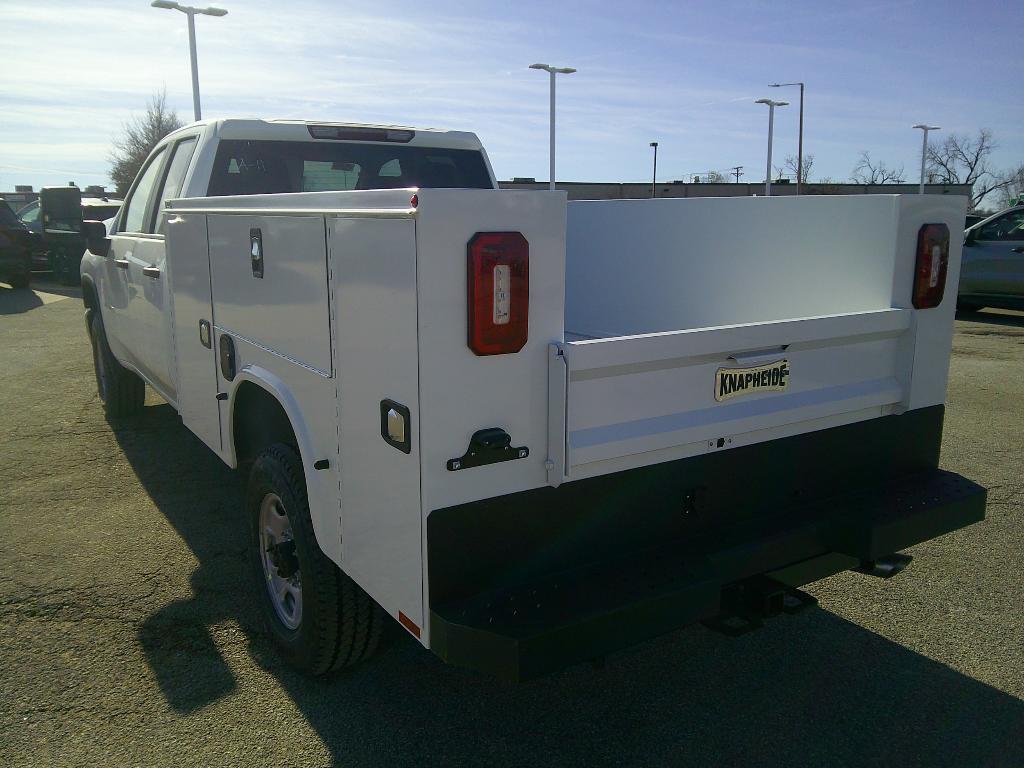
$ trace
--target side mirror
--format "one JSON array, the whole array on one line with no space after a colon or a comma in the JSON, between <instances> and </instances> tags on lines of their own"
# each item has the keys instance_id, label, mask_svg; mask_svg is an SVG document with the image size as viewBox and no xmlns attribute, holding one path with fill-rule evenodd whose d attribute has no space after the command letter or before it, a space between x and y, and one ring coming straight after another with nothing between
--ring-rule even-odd
<instances>
[{"instance_id":1,"label":"side mirror","mask_svg":"<svg viewBox=\"0 0 1024 768\"><path fill-rule=\"evenodd\" d=\"M81 227L81 233L85 238L88 250L97 255L103 257L107 257L110 249L110 240L107 235L106 227L102 222L96 221L83 221Z\"/></svg>"},{"instance_id":2,"label":"side mirror","mask_svg":"<svg viewBox=\"0 0 1024 768\"><path fill-rule=\"evenodd\" d=\"M965 231L964 246L974 246L976 239L976 230L972 228Z\"/></svg>"}]
</instances>

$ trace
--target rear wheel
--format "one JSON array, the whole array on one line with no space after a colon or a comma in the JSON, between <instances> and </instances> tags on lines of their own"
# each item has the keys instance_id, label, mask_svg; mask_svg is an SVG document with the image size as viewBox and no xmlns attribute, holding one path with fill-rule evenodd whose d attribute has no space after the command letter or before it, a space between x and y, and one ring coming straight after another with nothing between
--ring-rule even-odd
<instances>
[{"instance_id":1,"label":"rear wheel","mask_svg":"<svg viewBox=\"0 0 1024 768\"><path fill-rule=\"evenodd\" d=\"M322 674L357 663L369 657L377 647L384 624L384 613L369 596L321 552L313 531L301 461L293 447L275 443L257 457L251 471L247 496L247 509L250 517L252 562L259 588L262 611L269 635L282 656L292 665L312 674Z\"/></svg>"},{"instance_id":2,"label":"rear wheel","mask_svg":"<svg viewBox=\"0 0 1024 768\"><path fill-rule=\"evenodd\" d=\"M89 326L97 388L107 415L116 418L129 417L138 413L143 408L145 397L145 382L137 375L122 366L113 355L106 338L101 313L97 310L89 310Z\"/></svg>"}]
</instances>

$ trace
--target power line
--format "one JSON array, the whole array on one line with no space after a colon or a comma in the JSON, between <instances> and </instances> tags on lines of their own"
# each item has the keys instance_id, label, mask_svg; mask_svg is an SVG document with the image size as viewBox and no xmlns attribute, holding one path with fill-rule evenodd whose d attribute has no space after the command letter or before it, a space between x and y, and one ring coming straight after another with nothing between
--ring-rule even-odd
<instances>
[{"instance_id":1,"label":"power line","mask_svg":"<svg viewBox=\"0 0 1024 768\"><path fill-rule=\"evenodd\" d=\"M732 173L736 179L736 183L739 183L740 178L743 174L743 166L735 166L731 167Z\"/></svg>"}]
</instances>

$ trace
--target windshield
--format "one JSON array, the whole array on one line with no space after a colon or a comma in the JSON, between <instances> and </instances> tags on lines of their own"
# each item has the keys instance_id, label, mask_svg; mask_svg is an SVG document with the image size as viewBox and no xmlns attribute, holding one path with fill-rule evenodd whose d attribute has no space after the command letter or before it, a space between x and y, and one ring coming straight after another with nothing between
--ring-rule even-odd
<instances>
[{"instance_id":1,"label":"windshield","mask_svg":"<svg viewBox=\"0 0 1024 768\"><path fill-rule=\"evenodd\" d=\"M293 192L414 188L493 188L481 151L351 142L312 142L223 140L219 145L208 192L210 196L265 194Z\"/></svg>"}]
</instances>

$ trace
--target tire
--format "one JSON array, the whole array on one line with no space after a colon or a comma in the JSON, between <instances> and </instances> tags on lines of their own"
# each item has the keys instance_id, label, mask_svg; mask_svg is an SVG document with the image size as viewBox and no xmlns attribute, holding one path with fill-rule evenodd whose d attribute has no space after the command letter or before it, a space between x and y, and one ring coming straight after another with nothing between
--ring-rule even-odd
<instances>
[{"instance_id":1,"label":"tire","mask_svg":"<svg viewBox=\"0 0 1024 768\"><path fill-rule=\"evenodd\" d=\"M77 285L81 279L78 272L73 269L71 263L72 260L64 247L58 246L52 251L51 260L54 278L63 285Z\"/></svg>"},{"instance_id":2,"label":"tire","mask_svg":"<svg viewBox=\"0 0 1024 768\"><path fill-rule=\"evenodd\" d=\"M280 654L289 664L307 673L319 675L353 665L370 657L377 648L384 625L385 614L363 590L323 554L316 540L311 521L301 460L293 447L278 443L269 447L259 454L251 470L246 500L250 523L250 550L263 618L269 635Z\"/></svg>"},{"instance_id":3,"label":"tire","mask_svg":"<svg viewBox=\"0 0 1024 768\"><path fill-rule=\"evenodd\" d=\"M24 289L29 287L31 279L31 273L27 270L24 272L10 276L9 282L13 289Z\"/></svg>"},{"instance_id":4,"label":"tire","mask_svg":"<svg viewBox=\"0 0 1024 768\"><path fill-rule=\"evenodd\" d=\"M145 382L137 375L122 366L113 355L106 338L101 313L97 310L89 310L89 320L88 324L98 391L108 417L115 418L124 418L137 415L143 407L145 398Z\"/></svg>"}]
</instances>

